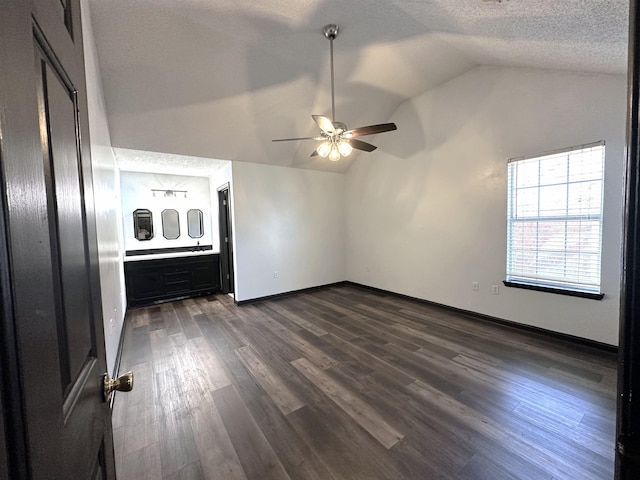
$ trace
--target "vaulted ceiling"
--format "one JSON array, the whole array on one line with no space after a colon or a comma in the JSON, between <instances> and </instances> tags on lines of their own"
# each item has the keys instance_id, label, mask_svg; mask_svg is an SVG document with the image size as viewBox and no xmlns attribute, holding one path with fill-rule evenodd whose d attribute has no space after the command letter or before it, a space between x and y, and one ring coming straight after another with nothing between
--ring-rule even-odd
<instances>
[{"instance_id":1,"label":"vaulted ceiling","mask_svg":"<svg viewBox=\"0 0 640 480\"><path fill-rule=\"evenodd\" d=\"M479 65L525 67L607 74L625 74L627 58L628 0L617 0L172 0L89 0L113 145L123 148L236 161L243 161L345 172L352 157L336 162L309 156L315 145L314 141L271 143L272 138L314 136L319 132L310 114L331 115L329 45L322 33L323 25L334 22L341 28L335 47L336 119L352 127L387 122L398 105ZM402 135L402 124L397 131L383 135Z\"/></svg>"}]
</instances>

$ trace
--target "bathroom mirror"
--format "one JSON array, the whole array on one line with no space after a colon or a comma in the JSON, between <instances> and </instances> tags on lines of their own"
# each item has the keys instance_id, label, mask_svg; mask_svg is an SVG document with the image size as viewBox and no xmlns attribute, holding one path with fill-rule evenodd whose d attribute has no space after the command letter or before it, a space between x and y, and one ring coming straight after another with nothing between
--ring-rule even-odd
<instances>
[{"instance_id":1,"label":"bathroom mirror","mask_svg":"<svg viewBox=\"0 0 640 480\"><path fill-rule=\"evenodd\" d=\"M137 209L133 212L134 232L135 238L140 241L144 241L152 239L154 235L153 230L153 219L152 212L147 209Z\"/></svg>"},{"instance_id":2,"label":"bathroom mirror","mask_svg":"<svg viewBox=\"0 0 640 480\"><path fill-rule=\"evenodd\" d=\"M164 209L161 214L162 220L163 235L165 239L171 240L179 238L180 234L179 216L178 212L174 209Z\"/></svg>"},{"instance_id":3,"label":"bathroom mirror","mask_svg":"<svg viewBox=\"0 0 640 480\"><path fill-rule=\"evenodd\" d=\"M187 213L188 233L189 237L194 238L198 238L202 237L204 233L203 224L203 212L198 209L190 209Z\"/></svg>"}]
</instances>

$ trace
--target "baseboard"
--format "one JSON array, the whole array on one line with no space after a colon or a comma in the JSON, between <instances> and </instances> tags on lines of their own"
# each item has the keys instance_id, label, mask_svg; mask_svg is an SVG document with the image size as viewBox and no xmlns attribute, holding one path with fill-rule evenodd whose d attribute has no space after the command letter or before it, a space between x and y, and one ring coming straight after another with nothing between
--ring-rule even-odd
<instances>
[{"instance_id":1,"label":"baseboard","mask_svg":"<svg viewBox=\"0 0 640 480\"><path fill-rule=\"evenodd\" d=\"M351 283L347 281L340 281L338 282L300 289L276 294L267 296L259 297L251 299L238 301L238 300L233 301L236 305L241 306L253 303L280 298L296 294L301 293L309 292L326 288L330 287L343 285Z\"/></svg>"},{"instance_id":2,"label":"baseboard","mask_svg":"<svg viewBox=\"0 0 640 480\"><path fill-rule=\"evenodd\" d=\"M618 347L617 346L554 331L542 328L519 323L513 321L451 306L382 289L349 281L345 281L340 283L352 285L380 293L414 301L420 303L441 308L477 319L483 321L501 325L531 333L534 333L568 342L577 345L585 346L609 353L618 353Z\"/></svg>"}]
</instances>

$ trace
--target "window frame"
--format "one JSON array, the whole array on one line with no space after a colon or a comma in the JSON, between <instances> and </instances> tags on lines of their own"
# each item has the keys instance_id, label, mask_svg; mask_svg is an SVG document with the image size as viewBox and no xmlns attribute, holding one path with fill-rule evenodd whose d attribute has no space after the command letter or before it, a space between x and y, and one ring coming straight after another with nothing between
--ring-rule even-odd
<instances>
[{"instance_id":1,"label":"window frame","mask_svg":"<svg viewBox=\"0 0 640 480\"><path fill-rule=\"evenodd\" d=\"M507 219L506 272L504 284L506 286L600 300L604 297L602 290L602 246L604 210L605 141L571 147L533 155L510 158L507 163ZM551 268L541 275L539 257L541 252L549 254L550 250L541 249L539 231L540 225L552 225L557 222L565 223L565 236L567 227L572 224L582 227L582 220L589 222L597 222L597 269L598 280L597 285L580 279L580 275L566 276L559 280L550 278ZM527 186L518 185L516 181L517 170L512 167L519 162L537 160L539 165L546 160L549 164L566 152L568 158L566 179L550 184L542 182L539 168L537 181ZM588 182L600 182L600 201L598 213L577 214L570 212L570 186ZM572 154L577 154L600 146L602 150L602 160L601 175L597 178L578 180L570 178ZM565 214L541 214L540 190L551 185L566 186ZM515 249L514 226L527 222L536 224L535 247ZM525 189L535 190L538 205L536 212L526 216L518 216L518 192L522 196ZM536 273L526 273L526 270L514 268L515 251L536 256L535 265ZM564 258L561 264L567 268L567 236L562 245ZM577 253L588 253L581 246Z\"/></svg>"}]
</instances>

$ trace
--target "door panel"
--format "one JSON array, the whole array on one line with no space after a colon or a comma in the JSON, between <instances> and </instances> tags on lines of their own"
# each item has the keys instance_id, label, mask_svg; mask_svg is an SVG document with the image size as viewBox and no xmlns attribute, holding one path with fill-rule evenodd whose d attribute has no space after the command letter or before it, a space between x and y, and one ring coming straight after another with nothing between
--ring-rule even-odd
<instances>
[{"instance_id":1,"label":"door panel","mask_svg":"<svg viewBox=\"0 0 640 480\"><path fill-rule=\"evenodd\" d=\"M86 258L80 182L77 131L75 93L68 90L45 59L39 55L38 62L41 68L43 82L39 96L43 99L45 115L42 119L41 132L48 132L44 139L45 163L44 169L46 178L51 245L54 256L55 281L59 284L57 290L58 302L58 337L63 393L67 393L72 386L71 381L76 378L92 355L94 340L91 335L91 315Z\"/></svg>"},{"instance_id":2,"label":"door panel","mask_svg":"<svg viewBox=\"0 0 640 480\"><path fill-rule=\"evenodd\" d=\"M115 478L109 406L102 399L102 376L106 369L92 191L80 20L79 0L7 0L0 3L0 111L1 197L6 200L1 218L8 235L0 237L0 253L9 260L0 264L0 279L6 282L10 292L2 295L2 319L0 335L1 359L13 354L15 365L7 378L2 378L3 396L11 395L4 421L10 436L6 439L12 478L52 479L89 478ZM6 386L16 387L17 392L7 392Z\"/></svg>"},{"instance_id":3,"label":"door panel","mask_svg":"<svg viewBox=\"0 0 640 480\"><path fill-rule=\"evenodd\" d=\"M80 18L80 0L24 0L30 4L33 20L37 27L37 34L42 36L55 53L58 61L68 69L68 74L73 78L83 73L84 65L78 63L78 53L82 48L82 36Z\"/></svg>"},{"instance_id":4,"label":"door panel","mask_svg":"<svg viewBox=\"0 0 640 480\"><path fill-rule=\"evenodd\" d=\"M223 293L234 293L234 287L233 255L232 240L232 232L229 200L229 187L225 186L218 190L219 218L220 246L220 260L221 282L221 289Z\"/></svg>"}]
</instances>

